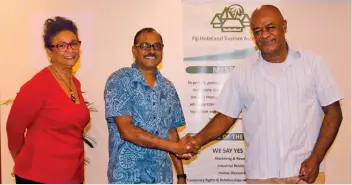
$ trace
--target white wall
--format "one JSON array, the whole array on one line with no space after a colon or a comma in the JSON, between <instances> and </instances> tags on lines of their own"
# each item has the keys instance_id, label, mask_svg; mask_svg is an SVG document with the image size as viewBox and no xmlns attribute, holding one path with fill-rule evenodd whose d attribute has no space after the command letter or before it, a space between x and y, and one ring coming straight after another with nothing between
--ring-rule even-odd
<instances>
[{"instance_id":1,"label":"white wall","mask_svg":"<svg viewBox=\"0 0 352 185\"><path fill-rule=\"evenodd\" d=\"M94 149L87 149L87 154L91 161L87 168L87 183L107 183L106 173L108 156L107 143L108 132L104 117L104 110L103 91L107 77L115 70L132 63L131 47L135 33L143 27L154 27L162 34L165 45L164 59L162 71L175 85L183 99L182 89L185 84L182 76L183 72L182 27L182 2L178 0L126 0L59 0L0 0L0 6L0 57L0 92L2 100L13 97L23 83L39 70L38 63L45 64L46 61L36 61L43 59L43 51L32 47L42 47L42 41L40 37L42 25L33 26L34 19L44 18L40 15L62 15L72 19L78 24L82 36L83 48L81 68L77 74L82 84L83 90L87 92L86 98L94 103L99 112L92 114L92 128L89 135L95 138L98 143ZM327 158L327 183L351 183L351 163L350 102L351 94L350 89L351 17L351 6L348 0L332 1L334 0L311 3L285 0L281 5L283 14L288 21L288 40L298 47L307 49L324 57L333 73L338 84L346 98L343 102L344 120L340 132L334 145ZM10 174L13 164L7 148L5 124L10 107L1 107L1 137L2 177L3 183L13 183ZM89 18L81 17L88 14ZM32 57L37 55L41 57Z\"/></svg>"}]
</instances>

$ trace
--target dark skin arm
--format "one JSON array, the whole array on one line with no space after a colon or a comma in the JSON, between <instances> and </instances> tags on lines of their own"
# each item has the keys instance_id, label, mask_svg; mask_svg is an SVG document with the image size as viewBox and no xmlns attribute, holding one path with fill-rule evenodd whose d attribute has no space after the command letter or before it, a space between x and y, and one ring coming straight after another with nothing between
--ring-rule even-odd
<instances>
[{"instance_id":1,"label":"dark skin arm","mask_svg":"<svg viewBox=\"0 0 352 185\"><path fill-rule=\"evenodd\" d=\"M309 183L314 183L319 173L319 168L320 164L323 160L327 152L335 139L342 121L342 113L340 104L338 101L326 106L322 107L325 114L317 141L310 156L303 162L302 162L300 171L301 179Z\"/></svg>"},{"instance_id":2,"label":"dark skin arm","mask_svg":"<svg viewBox=\"0 0 352 185\"><path fill-rule=\"evenodd\" d=\"M182 160L177 157L176 156L174 153L169 153L170 155L170 157L173 163L177 174L184 174L183 163L182 165ZM179 140L179 136L177 130L178 129L173 128L169 130L169 139L172 141L178 142ZM178 179L177 180L177 184L186 184L186 179L182 178Z\"/></svg>"},{"instance_id":3,"label":"dark skin arm","mask_svg":"<svg viewBox=\"0 0 352 185\"><path fill-rule=\"evenodd\" d=\"M192 138L191 136L187 136L188 143L191 147L196 149L199 150L201 146L205 145L209 142L214 140L225 133L227 131L228 131L238 118L232 118L223 114L219 113L198 133L197 135Z\"/></svg>"},{"instance_id":4,"label":"dark skin arm","mask_svg":"<svg viewBox=\"0 0 352 185\"><path fill-rule=\"evenodd\" d=\"M185 139L182 139L178 142L172 141L158 137L138 127L134 126L131 116L117 116L119 117L115 117L115 124L117 125L120 135L121 139L122 139L140 146L142 147L149 148L157 149L172 153L179 154L183 154L193 152L191 151L186 149L186 144Z\"/></svg>"}]
</instances>

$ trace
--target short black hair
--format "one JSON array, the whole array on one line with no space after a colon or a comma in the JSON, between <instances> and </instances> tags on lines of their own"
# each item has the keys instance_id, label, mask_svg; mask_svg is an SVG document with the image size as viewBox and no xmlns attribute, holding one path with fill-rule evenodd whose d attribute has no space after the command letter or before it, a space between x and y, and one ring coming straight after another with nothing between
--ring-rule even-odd
<instances>
[{"instance_id":1,"label":"short black hair","mask_svg":"<svg viewBox=\"0 0 352 185\"><path fill-rule=\"evenodd\" d=\"M77 37L78 39L78 29L76 25L73 21L63 17L57 16L56 17L47 19L44 24L44 31L43 35L44 43L45 48L51 49L52 42L52 38L60 32L63 31L70 31L74 33Z\"/></svg>"},{"instance_id":2,"label":"short black hair","mask_svg":"<svg viewBox=\"0 0 352 185\"><path fill-rule=\"evenodd\" d=\"M145 32L153 32L157 33L160 37L161 41L162 44L163 42L163 40L161 34L157 32L154 28L150 28L150 27L148 28L144 28L138 31L135 36L134 39L134 45L136 45L138 41L140 35Z\"/></svg>"}]
</instances>

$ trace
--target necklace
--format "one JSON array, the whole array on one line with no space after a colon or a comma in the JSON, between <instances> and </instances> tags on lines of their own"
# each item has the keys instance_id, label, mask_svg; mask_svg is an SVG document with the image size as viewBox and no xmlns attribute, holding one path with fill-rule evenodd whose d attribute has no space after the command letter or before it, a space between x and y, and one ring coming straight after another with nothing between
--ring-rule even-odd
<instances>
[{"instance_id":1,"label":"necklace","mask_svg":"<svg viewBox=\"0 0 352 185\"><path fill-rule=\"evenodd\" d=\"M76 99L71 88L71 80L69 80L69 83L66 82L57 71L53 65L53 68L55 72L66 85L67 85L70 92L70 97L71 99L75 104L76 100Z\"/></svg>"}]
</instances>

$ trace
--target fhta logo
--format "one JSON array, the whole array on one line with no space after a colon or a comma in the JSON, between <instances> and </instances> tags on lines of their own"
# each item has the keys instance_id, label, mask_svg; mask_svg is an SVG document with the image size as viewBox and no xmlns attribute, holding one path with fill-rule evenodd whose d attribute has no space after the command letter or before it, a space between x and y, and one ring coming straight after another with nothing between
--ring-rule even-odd
<instances>
[{"instance_id":1,"label":"fhta logo","mask_svg":"<svg viewBox=\"0 0 352 185\"><path fill-rule=\"evenodd\" d=\"M243 8L242 6L237 4L234 4L227 7L225 7L222 13L217 13L213 18L211 22L213 26L213 28L221 28L222 33L223 32L242 32L244 27L249 27L250 23L248 14L245 13Z\"/></svg>"}]
</instances>

